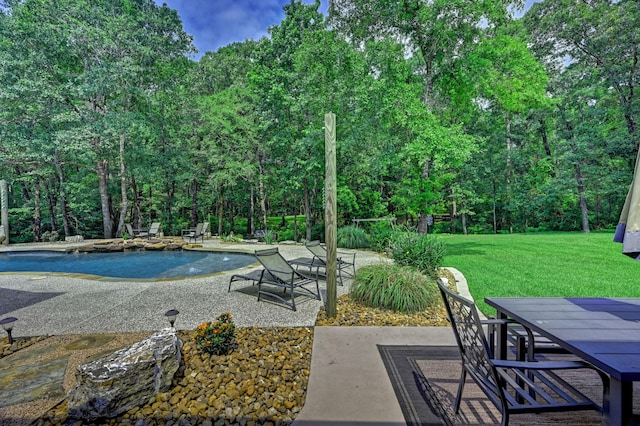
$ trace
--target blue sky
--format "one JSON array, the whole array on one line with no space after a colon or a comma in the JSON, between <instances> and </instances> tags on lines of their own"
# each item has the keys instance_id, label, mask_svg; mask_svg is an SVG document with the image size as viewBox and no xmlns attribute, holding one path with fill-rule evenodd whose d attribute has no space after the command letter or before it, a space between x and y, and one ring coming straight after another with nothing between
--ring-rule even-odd
<instances>
[{"instance_id":1,"label":"blue sky","mask_svg":"<svg viewBox=\"0 0 640 426\"><path fill-rule=\"evenodd\" d=\"M242 42L248 39L257 40L266 35L268 27L280 23L284 17L283 5L290 4L290 0L153 0L159 5L165 3L172 9L177 10L182 20L185 31L194 37L194 43L199 52L195 59L199 58L207 51L214 51L233 42ZM320 12L327 14L328 0L321 0ZM527 0L525 9L529 8L532 3L539 0ZM302 0L308 4L313 4L315 0Z\"/></svg>"},{"instance_id":2,"label":"blue sky","mask_svg":"<svg viewBox=\"0 0 640 426\"><path fill-rule=\"evenodd\" d=\"M284 17L283 7L291 0L153 0L159 5L165 4L172 9L177 10L182 20L185 31L194 37L194 43L199 52L197 59L207 51L214 51L233 42L242 42L248 39L257 40L267 35L267 27L280 23ZM328 0L321 0L320 12L327 14ZM315 0L302 0L307 4L313 4Z\"/></svg>"}]
</instances>

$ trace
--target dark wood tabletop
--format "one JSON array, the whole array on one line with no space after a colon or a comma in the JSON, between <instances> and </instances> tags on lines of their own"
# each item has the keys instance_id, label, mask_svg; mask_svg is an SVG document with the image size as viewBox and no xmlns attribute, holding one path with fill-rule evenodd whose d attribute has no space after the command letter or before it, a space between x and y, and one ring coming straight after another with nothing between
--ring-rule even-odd
<instances>
[{"instance_id":1,"label":"dark wood tabletop","mask_svg":"<svg viewBox=\"0 0 640 426\"><path fill-rule=\"evenodd\" d=\"M486 303L495 308L500 318L511 318L547 337L611 376L611 393L612 413L605 413L608 418L607 424L629 424L631 417L632 381L640 381L640 299L612 298L485 298Z\"/></svg>"}]
</instances>

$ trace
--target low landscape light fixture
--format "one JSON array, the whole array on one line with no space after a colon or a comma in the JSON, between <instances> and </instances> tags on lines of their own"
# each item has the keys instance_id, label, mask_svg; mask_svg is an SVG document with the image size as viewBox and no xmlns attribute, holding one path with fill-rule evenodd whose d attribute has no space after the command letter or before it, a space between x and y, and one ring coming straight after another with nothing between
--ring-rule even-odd
<instances>
[{"instance_id":1,"label":"low landscape light fixture","mask_svg":"<svg viewBox=\"0 0 640 426\"><path fill-rule=\"evenodd\" d=\"M174 325L176 318L179 313L179 311L175 309L171 309L165 313L165 315L169 321L172 328L174 327Z\"/></svg>"},{"instance_id":2,"label":"low landscape light fixture","mask_svg":"<svg viewBox=\"0 0 640 426\"><path fill-rule=\"evenodd\" d=\"M14 317L8 317L1 320L0 319L0 324L5 331L6 331L8 335L8 339L10 346L14 341L12 337L12 332L11 334L14 324L14 322L18 319Z\"/></svg>"}]
</instances>

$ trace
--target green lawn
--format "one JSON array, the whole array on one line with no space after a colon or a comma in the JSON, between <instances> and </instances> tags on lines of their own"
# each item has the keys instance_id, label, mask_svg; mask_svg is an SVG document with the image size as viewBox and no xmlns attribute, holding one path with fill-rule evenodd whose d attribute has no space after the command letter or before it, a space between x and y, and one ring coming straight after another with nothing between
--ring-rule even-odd
<instances>
[{"instance_id":1,"label":"green lawn","mask_svg":"<svg viewBox=\"0 0 640 426\"><path fill-rule=\"evenodd\" d=\"M485 315L496 313L483 302L486 296L500 296L515 297L538 296L565 297L571 296L594 297L640 297L640 263L622 254L622 245L613 242L613 233L595 232L590 234L576 233L555 233L496 235L439 235L446 244L447 252L442 266L455 267L466 277L471 293Z\"/></svg>"}]
</instances>

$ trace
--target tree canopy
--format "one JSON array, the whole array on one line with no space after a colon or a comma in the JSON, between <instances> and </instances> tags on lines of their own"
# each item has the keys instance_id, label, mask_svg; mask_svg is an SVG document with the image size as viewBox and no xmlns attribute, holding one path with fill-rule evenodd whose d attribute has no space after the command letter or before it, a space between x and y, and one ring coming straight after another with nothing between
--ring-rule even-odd
<instances>
[{"instance_id":1,"label":"tree canopy","mask_svg":"<svg viewBox=\"0 0 640 426\"><path fill-rule=\"evenodd\" d=\"M282 239L323 238L324 113L335 112L337 121L338 215L342 226L354 219L393 216L426 232L515 232L611 228L616 222L631 178L638 149L640 10L635 0L547 0L534 4L520 19L513 16L523 2L500 0L330 0L328 17L319 13L319 0L312 4L292 0L284 7L285 19L268 29L269 37L232 44L204 54L198 62L188 58L195 49L176 12L151 0L0 0L0 178L10 182L11 241L42 241L53 234L118 237L128 222L138 227L161 220L165 233L175 234L202 221L212 222L212 232L250 234L256 229L274 228Z\"/></svg>"}]
</instances>

